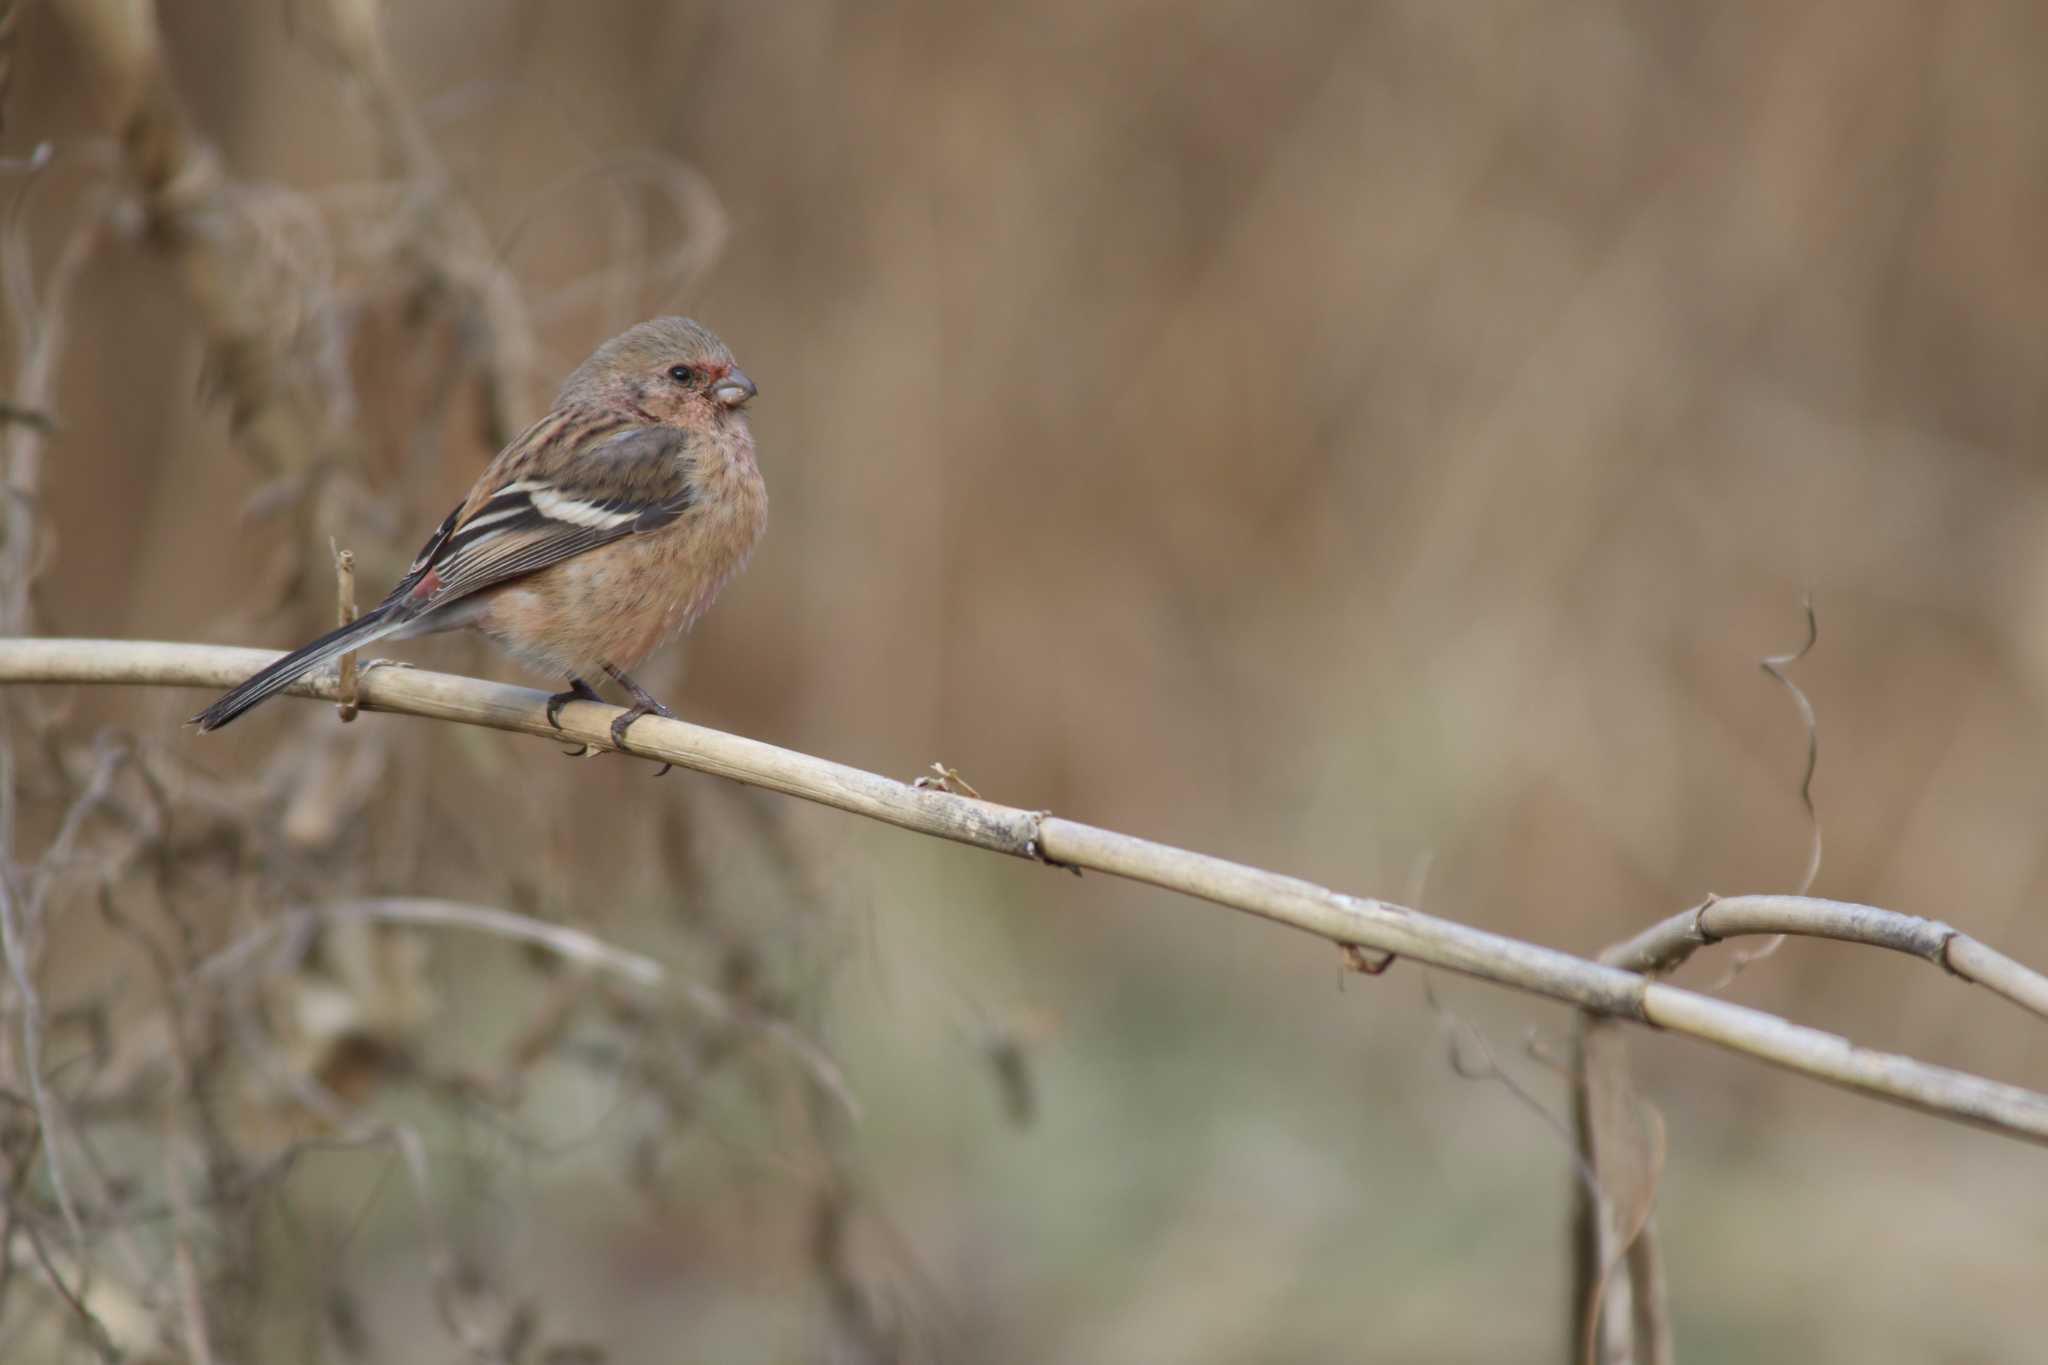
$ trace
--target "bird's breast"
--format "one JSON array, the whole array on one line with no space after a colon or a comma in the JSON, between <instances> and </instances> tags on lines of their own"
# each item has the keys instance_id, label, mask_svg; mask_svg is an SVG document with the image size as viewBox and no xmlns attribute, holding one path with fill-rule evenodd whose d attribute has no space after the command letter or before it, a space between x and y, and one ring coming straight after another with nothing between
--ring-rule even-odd
<instances>
[{"instance_id":1,"label":"bird's breast","mask_svg":"<svg viewBox=\"0 0 2048 1365\"><path fill-rule=\"evenodd\" d=\"M766 487L749 440L717 444L713 450L697 455L692 481L695 498L690 512L678 523L686 530L671 543L672 572L667 576L674 592L665 615L665 634L684 631L707 609L720 590L745 564L766 526L768 502Z\"/></svg>"}]
</instances>

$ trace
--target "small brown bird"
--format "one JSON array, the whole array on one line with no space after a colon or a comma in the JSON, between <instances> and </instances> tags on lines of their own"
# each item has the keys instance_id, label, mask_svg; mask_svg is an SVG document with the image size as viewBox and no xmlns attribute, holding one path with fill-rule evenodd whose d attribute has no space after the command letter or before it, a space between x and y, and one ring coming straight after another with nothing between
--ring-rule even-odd
<instances>
[{"instance_id":1,"label":"small brown bird","mask_svg":"<svg viewBox=\"0 0 2048 1365\"><path fill-rule=\"evenodd\" d=\"M473 627L539 669L567 676L570 688L549 698L550 722L570 700L600 700L588 679L603 673L629 692L635 704L610 727L614 742L643 714L672 715L627 674L659 647L688 628L745 562L765 524L767 500L744 407L757 390L718 337L689 318L669 317L644 322L604 343L567 379L550 412L495 456L469 494L432 533L396 589L363 617L284 656L193 717L202 731L220 728L301 676L377 639Z\"/></svg>"}]
</instances>

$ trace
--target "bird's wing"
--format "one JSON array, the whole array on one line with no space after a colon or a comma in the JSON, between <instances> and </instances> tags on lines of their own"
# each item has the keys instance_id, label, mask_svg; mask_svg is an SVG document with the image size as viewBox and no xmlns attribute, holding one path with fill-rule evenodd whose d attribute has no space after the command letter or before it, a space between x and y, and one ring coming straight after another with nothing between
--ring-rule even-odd
<instances>
[{"instance_id":1,"label":"bird's wing","mask_svg":"<svg viewBox=\"0 0 2048 1365\"><path fill-rule=\"evenodd\" d=\"M542 471L529 464L485 495L474 495L451 512L426 543L388 601L411 617L507 580L529 574L615 540L668 526L696 502L685 432L655 424L608 433Z\"/></svg>"}]
</instances>

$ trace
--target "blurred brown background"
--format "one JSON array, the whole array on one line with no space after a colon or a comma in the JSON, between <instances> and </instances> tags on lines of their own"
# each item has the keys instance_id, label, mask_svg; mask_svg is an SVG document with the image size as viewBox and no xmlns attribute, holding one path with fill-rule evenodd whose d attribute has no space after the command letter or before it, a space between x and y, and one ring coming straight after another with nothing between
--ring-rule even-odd
<instances>
[{"instance_id":1,"label":"blurred brown background","mask_svg":"<svg viewBox=\"0 0 2048 1365\"><path fill-rule=\"evenodd\" d=\"M1755 661L1798 645L1810 586L1822 642L1796 673L1819 710L1823 893L1947 920L2041 965L2048 681L2047 418L2048 11L2035 4L837 4L820 2L393 5L385 27L396 80L505 271L535 342L520 421L596 340L648 313L685 310L721 332L762 387L754 418L775 510L754 565L657 676L688 718L903 777L940 758L988 795L1288 871L1583 953L1714 892L1792 889L1806 856L1798 716ZM829 1137L758 1042L683 1068L664 1109L560 1040L513 1104L466 1110L418 1080L496 1049L547 985L509 950L433 936L405 1066L359 1094L425 1134L445 1227L430 1229L382 1154L308 1154L261 1208L254 1236L275 1276L239 1313L249 1340L303 1359L453 1359L422 1269L450 1246L561 1339L602 1344L616 1360L1447 1361L1561 1358L1566 1337L1566 1145L1500 1086L1457 1078L1416 968L1347 981L1327 944L1099 877L1081 881L614 759L567 764L530 741L281 703L215 741L176 731L195 696L137 690L78 699L68 734L110 723L222 782L273 774L201 918L210 944L316 895L445 895L577 923L707 983L764 992L843 1066L864 1118ZM49 633L294 644L332 612L326 537L354 546L375 595L492 451L459 326L385 284L405 210L315 5L166 5L171 77L282 253L302 371L346 457L308 493L238 447L187 291L135 222L113 231L80 279L46 479L58 554L38 593ZM2048 1227L2039 1153L1645 1035L1637 1074L1670 1123L1661 1215L1683 1360L2010 1361L2039 1350ZM1918 964L1836 945L1790 943L1726 994L1881 1047L2048 1087L2048 1059L2022 1016ZM20 33L4 143L59 154L24 218L46 265L111 158L76 33L31 6ZM1434 989L1558 1113L1563 1089L1521 1040L1566 1036L1562 1011L1445 977ZM135 967L84 909L52 928L59 994L105 989ZM292 773L359 773L354 801L294 835ZM465 641L405 647L422 664L552 685ZM1027 1056L1037 1112L1015 1123L987 1053ZM844 1226L814 1203L826 1148Z\"/></svg>"}]
</instances>

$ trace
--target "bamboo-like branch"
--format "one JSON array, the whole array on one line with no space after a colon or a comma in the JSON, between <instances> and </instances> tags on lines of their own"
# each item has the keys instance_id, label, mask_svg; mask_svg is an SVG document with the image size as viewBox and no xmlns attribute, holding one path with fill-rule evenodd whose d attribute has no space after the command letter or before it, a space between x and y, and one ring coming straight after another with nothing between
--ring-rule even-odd
<instances>
[{"instance_id":1,"label":"bamboo-like branch","mask_svg":"<svg viewBox=\"0 0 2048 1365\"><path fill-rule=\"evenodd\" d=\"M2048 1146L2048 1095L1870 1048L1765 1012L1677 988L1642 975L1371 898L1346 895L1290 877L1056 817L904 783L837 763L679 721L646 716L629 731L625 752L807 799L914 831L1058 866L1090 869L1173 890L1312 933L1337 944L1397 955L1613 1016L1686 1035L1854 1091ZM273 651L193 644L65 639L0 639L0 682L229 687L278 657ZM613 748L608 726L618 709L595 703L570 703L557 728L545 718L546 694L530 689L417 670L386 667L365 671L357 682L360 707ZM2048 981L2001 957L1998 970L1982 973L2011 998L2048 998ZM339 695L338 678L324 673L296 683L291 694L331 702Z\"/></svg>"},{"instance_id":2,"label":"bamboo-like branch","mask_svg":"<svg viewBox=\"0 0 2048 1365\"><path fill-rule=\"evenodd\" d=\"M1734 937L1788 935L1817 937L1885 948L1925 959L2044 1018L2048 1018L2048 979L1948 924L1866 905L1787 895L1712 897L1699 906L1669 917L1599 955L1604 964L1654 975L1672 971L1701 947Z\"/></svg>"}]
</instances>

